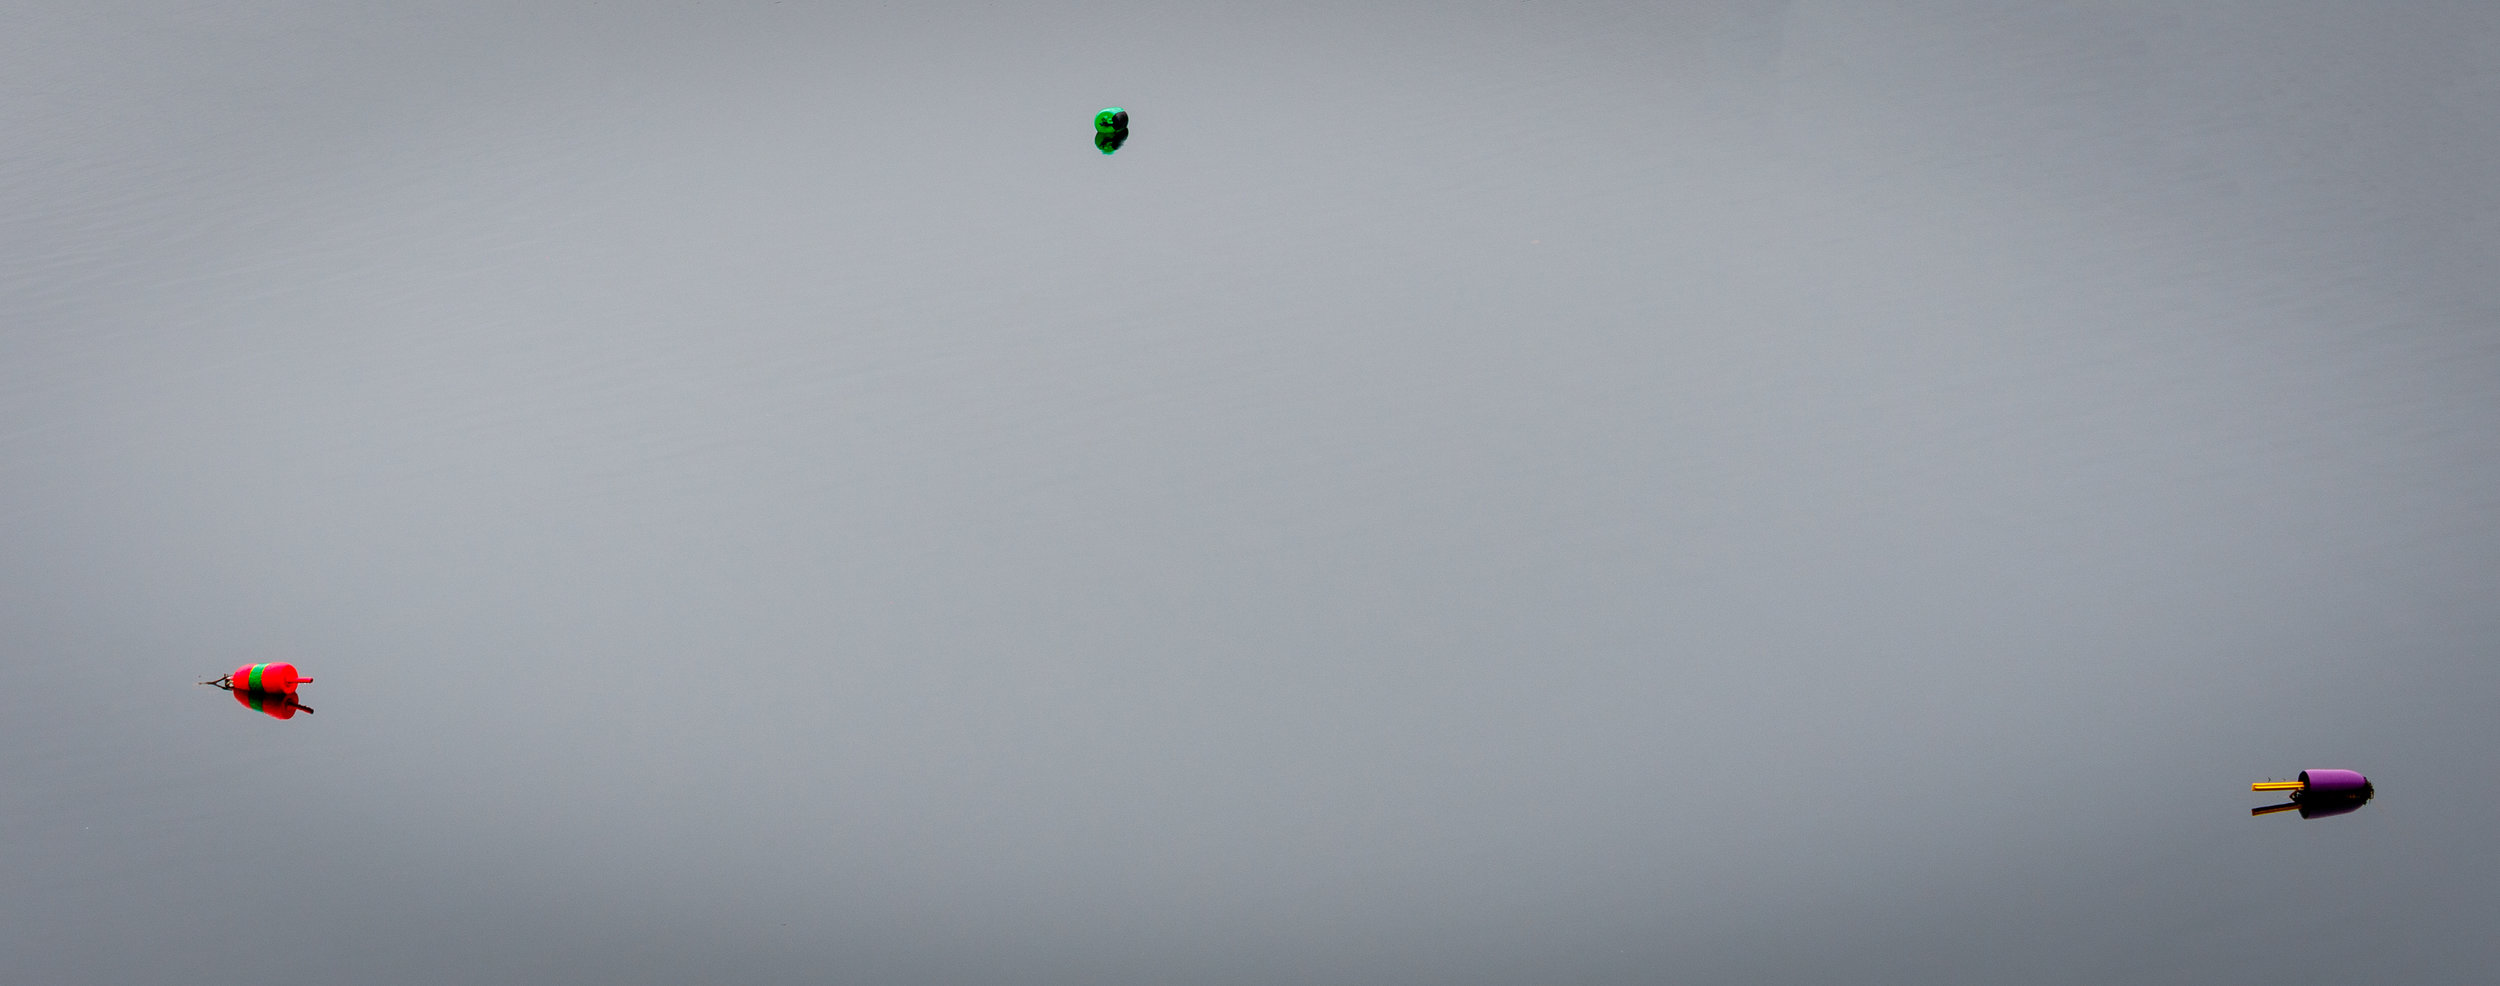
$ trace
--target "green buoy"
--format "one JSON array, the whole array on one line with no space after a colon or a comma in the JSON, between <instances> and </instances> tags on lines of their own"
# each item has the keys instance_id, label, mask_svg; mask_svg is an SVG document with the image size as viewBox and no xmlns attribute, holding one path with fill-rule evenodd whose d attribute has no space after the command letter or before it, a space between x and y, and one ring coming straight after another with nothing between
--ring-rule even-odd
<instances>
[{"instance_id":1,"label":"green buoy","mask_svg":"<svg viewBox=\"0 0 2500 986\"><path fill-rule=\"evenodd\" d=\"M1128 114L1126 110L1117 106L1106 108L1098 112L1094 118L1095 134L1095 145L1105 156L1114 153L1122 146L1128 137Z\"/></svg>"}]
</instances>

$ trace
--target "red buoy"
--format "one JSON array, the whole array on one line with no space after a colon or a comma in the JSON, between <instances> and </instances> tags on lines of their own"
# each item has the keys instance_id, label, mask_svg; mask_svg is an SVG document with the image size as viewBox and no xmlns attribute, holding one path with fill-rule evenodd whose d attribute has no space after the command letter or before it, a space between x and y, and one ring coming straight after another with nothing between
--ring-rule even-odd
<instances>
[{"instance_id":1,"label":"red buoy","mask_svg":"<svg viewBox=\"0 0 2500 986\"><path fill-rule=\"evenodd\" d=\"M289 719L298 711L309 714L315 711L301 704L296 697L297 686L314 680L307 677L300 677L292 664L282 662L247 665L217 679L198 683L227 689L246 707L279 719Z\"/></svg>"},{"instance_id":2,"label":"red buoy","mask_svg":"<svg viewBox=\"0 0 2500 986\"><path fill-rule=\"evenodd\" d=\"M299 684L313 681L308 677L298 677L297 670L291 663L280 662L248 665L229 673L224 680L228 687L240 691L294 694Z\"/></svg>"}]
</instances>

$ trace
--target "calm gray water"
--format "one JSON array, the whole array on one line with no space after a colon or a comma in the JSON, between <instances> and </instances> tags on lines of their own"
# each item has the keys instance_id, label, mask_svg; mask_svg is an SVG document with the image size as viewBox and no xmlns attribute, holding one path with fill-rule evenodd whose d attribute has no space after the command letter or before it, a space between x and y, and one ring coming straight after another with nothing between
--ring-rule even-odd
<instances>
[{"instance_id":1,"label":"calm gray water","mask_svg":"<svg viewBox=\"0 0 2500 986\"><path fill-rule=\"evenodd\" d=\"M0 979L12 983L2484 983L2500 968L2493 759L2500 729L2500 7L2489 3L1527 3L1304 6L657 3L15 3L0 13L0 636L15 699L0 726ZM2314 766L2369 772L2379 800L2344 818L2248 817L2248 782ZM277 722L192 682L267 659L301 664L313 715ZM1089 116L1118 103L1136 122L1116 157L1093 150Z\"/></svg>"}]
</instances>

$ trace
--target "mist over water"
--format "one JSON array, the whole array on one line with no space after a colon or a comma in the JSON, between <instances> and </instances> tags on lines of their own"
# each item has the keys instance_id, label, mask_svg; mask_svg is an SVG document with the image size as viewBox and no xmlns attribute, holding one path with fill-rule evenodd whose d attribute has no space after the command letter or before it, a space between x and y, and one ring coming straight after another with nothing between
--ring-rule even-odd
<instances>
[{"instance_id":1,"label":"mist over water","mask_svg":"<svg viewBox=\"0 0 2500 986\"><path fill-rule=\"evenodd\" d=\"M0 729L0 980L31 983L862 982L2485 982L2500 964L2489 831L2500 572L2500 12L2487 5L1533 3L1242 8L744 4L31 5L8 11L0 83L0 614L16 701ZM2342 818L2248 817L2248 782L2310 768L2364 770L2380 797ZM273 659L302 666L311 714L279 723L191 682ZM1096 152L1088 118L1115 104L1134 116L1118 154Z\"/></svg>"}]
</instances>

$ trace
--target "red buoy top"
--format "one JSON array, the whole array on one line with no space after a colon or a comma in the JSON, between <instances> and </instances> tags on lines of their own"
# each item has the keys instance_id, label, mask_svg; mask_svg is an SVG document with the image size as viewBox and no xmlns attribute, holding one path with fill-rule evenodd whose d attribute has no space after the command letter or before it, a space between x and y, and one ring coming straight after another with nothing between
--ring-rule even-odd
<instances>
[{"instance_id":1,"label":"red buoy top","mask_svg":"<svg viewBox=\"0 0 2500 986\"><path fill-rule=\"evenodd\" d=\"M297 670L292 664L280 662L249 665L237 669L228 676L231 687L239 691L293 694L299 684L313 681L308 677L298 677Z\"/></svg>"}]
</instances>

